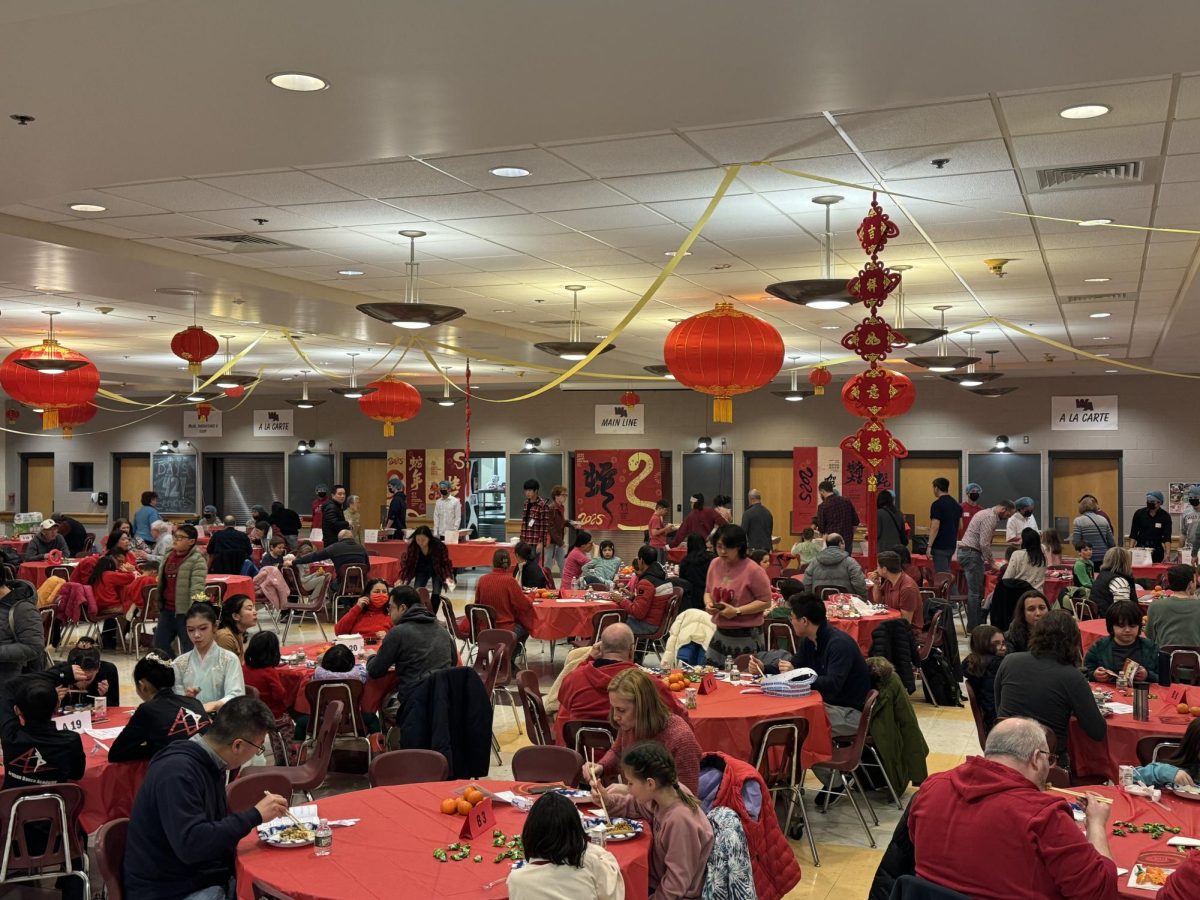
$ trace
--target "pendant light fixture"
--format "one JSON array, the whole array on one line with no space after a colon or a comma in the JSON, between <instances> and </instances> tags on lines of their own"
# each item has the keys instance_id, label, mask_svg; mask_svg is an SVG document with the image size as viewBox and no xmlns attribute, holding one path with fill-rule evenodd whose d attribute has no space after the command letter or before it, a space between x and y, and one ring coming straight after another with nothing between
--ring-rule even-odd
<instances>
[{"instance_id":1,"label":"pendant light fixture","mask_svg":"<svg viewBox=\"0 0 1200 900\"><path fill-rule=\"evenodd\" d=\"M798 386L798 371L795 367L799 359L799 355L790 357L793 367L791 374L790 390L786 391L772 391L774 395L790 402L798 402L804 400L805 398L813 395L814 391L807 389L800 389Z\"/></svg>"},{"instance_id":2,"label":"pendant light fixture","mask_svg":"<svg viewBox=\"0 0 1200 900\"><path fill-rule=\"evenodd\" d=\"M351 364L350 383L349 387L340 387L330 388L330 391L347 399L358 399L373 392L377 389L368 386L360 387L356 386L355 358L360 354L356 352L347 353L351 360Z\"/></svg>"},{"instance_id":3,"label":"pendant light fixture","mask_svg":"<svg viewBox=\"0 0 1200 900\"><path fill-rule=\"evenodd\" d=\"M973 388L980 387L986 383L1002 377L1004 373L994 372L994 354L999 351L986 351L991 355L992 371L976 372L974 363L968 365L966 373L956 374L943 374L941 378L956 383L965 388ZM974 356L973 340L978 331L966 331L970 338L968 355Z\"/></svg>"},{"instance_id":4,"label":"pendant light fixture","mask_svg":"<svg viewBox=\"0 0 1200 900\"><path fill-rule=\"evenodd\" d=\"M905 327L905 291L903 278L897 288L897 302L895 318L895 330L903 335L904 340L893 342L896 349L925 343L943 337L947 332L943 329L924 327ZM903 273L912 269L913 265L901 264L889 267L894 271Z\"/></svg>"},{"instance_id":5,"label":"pendant light fixture","mask_svg":"<svg viewBox=\"0 0 1200 900\"><path fill-rule=\"evenodd\" d=\"M824 260L823 265L824 277L819 279L806 279L772 284L766 287L767 293L784 300L814 309L829 310L845 308L855 302L855 298L847 291L847 280L832 277L833 235L831 225L831 207L845 198L837 195L823 195L811 199L814 203L825 207L825 231L823 237Z\"/></svg>"},{"instance_id":6,"label":"pendant light fixture","mask_svg":"<svg viewBox=\"0 0 1200 900\"><path fill-rule=\"evenodd\" d=\"M982 397L993 398L1006 395L1017 390L1017 386L1006 386L1002 387L985 387L977 389L973 389L971 392ZM992 380L1002 377L1003 373L995 372L995 354L1000 351L994 350L989 350L990 363L989 370L983 374L988 380Z\"/></svg>"},{"instance_id":7,"label":"pendant light fixture","mask_svg":"<svg viewBox=\"0 0 1200 900\"><path fill-rule=\"evenodd\" d=\"M656 375L668 380L675 380L675 376L670 371L668 367L664 365L652 365L650 366L643 366L644 370L651 374Z\"/></svg>"},{"instance_id":8,"label":"pendant light fixture","mask_svg":"<svg viewBox=\"0 0 1200 900\"><path fill-rule=\"evenodd\" d=\"M357 309L364 314L403 329L416 330L447 323L464 315L465 311L461 308L419 302L419 264L415 258L415 239L426 236L425 230L403 230L398 233L410 240L410 260L405 263L407 278L404 303L375 303L359 305Z\"/></svg>"},{"instance_id":9,"label":"pendant light fixture","mask_svg":"<svg viewBox=\"0 0 1200 900\"><path fill-rule=\"evenodd\" d=\"M73 370L81 368L89 364L89 360L81 355L72 353L68 355L54 337L53 317L61 313L56 310L42 310L49 318L48 335L37 349L38 354L15 359L14 363L28 369L47 375L60 375Z\"/></svg>"},{"instance_id":10,"label":"pendant light fixture","mask_svg":"<svg viewBox=\"0 0 1200 900\"><path fill-rule=\"evenodd\" d=\"M258 379L254 376L246 376L236 375L230 370L216 380L215 386L224 390L248 386ZM234 335L220 335L225 341L225 365L229 364L232 358L229 342Z\"/></svg>"},{"instance_id":11,"label":"pendant light fixture","mask_svg":"<svg viewBox=\"0 0 1200 900\"><path fill-rule=\"evenodd\" d=\"M582 341L578 304L578 293L586 289L584 285L571 284L563 287L573 294L573 306L569 340L563 341L540 342L533 345L538 349L567 361L576 362L584 359L598 347L599 342ZM607 352L615 348L613 344L607 344L601 352Z\"/></svg>"},{"instance_id":12,"label":"pendant light fixture","mask_svg":"<svg viewBox=\"0 0 1200 900\"><path fill-rule=\"evenodd\" d=\"M218 396L216 393L199 391L199 376L193 374L192 379L192 387L190 392L185 399L189 402L194 402L198 403L210 401L214 399Z\"/></svg>"},{"instance_id":13,"label":"pendant light fixture","mask_svg":"<svg viewBox=\"0 0 1200 900\"><path fill-rule=\"evenodd\" d=\"M432 402L441 407L452 407L456 404L457 400L451 396L450 389L449 373L451 366L443 366L442 369L446 373L446 377L443 381L443 393L441 397L432 398Z\"/></svg>"},{"instance_id":14,"label":"pendant light fixture","mask_svg":"<svg viewBox=\"0 0 1200 900\"><path fill-rule=\"evenodd\" d=\"M323 400L310 399L309 396L307 378L308 370L300 370L302 377L302 393L300 399L288 399L286 402L300 409L311 409L324 403Z\"/></svg>"},{"instance_id":15,"label":"pendant light fixture","mask_svg":"<svg viewBox=\"0 0 1200 900\"><path fill-rule=\"evenodd\" d=\"M953 307L949 305L938 305L933 308L941 313L940 327L943 333L938 343L938 354L933 356L912 356L905 358L907 362L936 373L948 373L960 368L979 362L980 358L972 356L950 355L945 327L945 311Z\"/></svg>"}]
</instances>

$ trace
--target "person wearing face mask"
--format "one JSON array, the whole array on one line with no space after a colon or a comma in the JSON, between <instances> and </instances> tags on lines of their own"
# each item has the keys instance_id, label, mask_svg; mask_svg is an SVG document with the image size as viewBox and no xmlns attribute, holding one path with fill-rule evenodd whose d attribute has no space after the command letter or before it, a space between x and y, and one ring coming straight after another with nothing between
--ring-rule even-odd
<instances>
[{"instance_id":1,"label":"person wearing face mask","mask_svg":"<svg viewBox=\"0 0 1200 900\"><path fill-rule=\"evenodd\" d=\"M449 481L442 480L439 484L440 497L435 504L433 512L433 531L436 536L444 540L447 534L453 532L457 534L459 527L461 515L461 501L450 493L451 485Z\"/></svg>"},{"instance_id":2,"label":"person wearing face mask","mask_svg":"<svg viewBox=\"0 0 1200 900\"><path fill-rule=\"evenodd\" d=\"M1172 533L1172 517L1162 508L1164 500L1162 492L1155 490L1147 493L1145 507L1136 511L1133 517L1129 538L1135 547L1150 548L1153 562L1160 563L1165 557L1165 546L1170 544Z\"/></svg>"},{"instance_id":3,"label":"person wearing face mask","mask_svg":"<svg viewBox=\"0 0 1200 900\"><path fill-rule=\"evenodd\" d=\"M1200 484L1194 484L1189 488L1187 500L1188 505L1181 517L1181 534L1187 545L1191 547L1191 562L1195 566L1200 549L1197 545L1200 540Z\"/></svg>"},{"instance_id":4,"label":"person wearing face mask","mask_svg":"<svg viewBox=\"0 0 1200 900\"><path fill-rule=\"evenodd\" d=\"M391 616L386 611L389 593L387 582L382 579L374 579L367 586L365 593L338 621L335 626L335 633L339 635L348 634L361 634L365 639L382 638L392 626Z\"/></svg>"},{"instance_id":5,"label":"person wearing face mask","mask_svg":"<svg viewBox=\"0 0 1200 900\"><path fill-rule=\"evenodd\" d=\"M1034 501L1027 495L1014 501L1015 511L1006 522L1006 543L1020 547L1022 532L1027 528L1039 531L1034 512Z\"/></svg>"},{"instance_id":6,"label":"person wearing face mask","mask_svg":"<svg viewBox=\"0 0 1200 900\"><path fill-rule=\"evenodd\" d=\"M957 537L961 539L970 523L971 519L985 508L980 503L982 495L982 487L977 483L972 482L966 486L964 499L961 505L961 521Z\"/></svg>"}]
</instances>

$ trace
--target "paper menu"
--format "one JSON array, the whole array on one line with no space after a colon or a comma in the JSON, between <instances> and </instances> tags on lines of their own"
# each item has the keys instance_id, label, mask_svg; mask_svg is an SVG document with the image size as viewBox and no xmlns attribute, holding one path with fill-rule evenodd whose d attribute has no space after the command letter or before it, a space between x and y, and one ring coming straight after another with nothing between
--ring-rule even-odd
<instances>
[{"instance_id":1,"label":"paper menu","mask_svg":"<svg viewBox=\"0 0 1200 900\"><path fill-rule=\"evenodd\" d=\"M94 739L101 741L110 741L116 739L124 729L123 726L108 728L95 728L87 729L86 733Z\"/></svg>"}]
</instances>

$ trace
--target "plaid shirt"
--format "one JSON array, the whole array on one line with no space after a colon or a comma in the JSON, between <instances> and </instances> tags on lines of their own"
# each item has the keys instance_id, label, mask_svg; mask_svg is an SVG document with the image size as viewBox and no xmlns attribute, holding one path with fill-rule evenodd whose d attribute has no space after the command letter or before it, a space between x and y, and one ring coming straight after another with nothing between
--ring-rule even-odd
<instances>
[{"instance_id":1,"label":"plaid shirt","mask_svg":"<svg viewBox=\"0 0 1200 900\"><path fill-rule=\"evenodd\" d=\"M988 508L973 516L961 540L961 546L978 551L985 560L989 561L993 559L992 541L1000 520L993 508Z\"/></svg>"},{"instance_id":2,"label":"plaid shirt","mask_svg":"<svg viewBox=\"0 0 1200 900\"><path fill-rule=\"evenodd\" d=\"M860 522L859 517L853 503L841 495L834 492L817 507L817 525L821 534L825 535L835 533L843 537L848 545L854 540L855 529Z\"/></svg>"},{"instance_id":3,"label":"plaid shirt","mask_svg":"<svg viewBox=\"0 0 1200 900\"><path fill-rule=\"evenodd\" d=\"M544 545L548 542L551 520L551 510L549 504L543 499L538 497L526 501L521 522L520 541L534 545L540 544Z\"/></svg>"}]
</instances>

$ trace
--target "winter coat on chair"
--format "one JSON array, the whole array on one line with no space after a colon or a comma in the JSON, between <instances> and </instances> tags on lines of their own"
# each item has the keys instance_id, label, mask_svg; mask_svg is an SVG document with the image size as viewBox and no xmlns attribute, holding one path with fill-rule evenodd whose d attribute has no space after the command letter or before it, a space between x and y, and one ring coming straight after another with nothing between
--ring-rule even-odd
<instances>
[{"instance_id":1,"label":"winter coat on chair","mask_svg":"<svg viewBox=\"0 0 1200 900\"><path fill-rule=\"evenodd\" d=\"M715 806L706 814L714 833L714 842L707 862L701 900L755 900L756 894L753 877L753 866L749 853L746 836L737 813L723 806Z\"/></svg>"},{"instance_id":2,"label":"winter coat on chair","mask_svg":"<svg viewBox=\"0 0 1200 900\"><path fill-rule=\"evenodd\" d=\"M913 663L915 656L915 641L910 624L901 618L883 622L873 630L870 656L886 658L893 666L896 674L909 693L916 691L916 682L913 673Z\"/></svg>"},{"instance_id":3,"label":"winter coat on chair","mask_svg":"<svg viewBox=\"0 0 1200 900\"><path fill-rule=\"evenodd\" d=\"M1008 630L1019 599L1026 592L1034 589L1027 581L1002 578L998 582L993 592L989 616L989 622L1003 632Z\"/></svg>"},{"instance_id":4,"label":"winter coat on chair","mask_svg":"<svg viewBox=\"0 0 1200 900\"><path fill-rule=\"evenodd\" d=\"M489 772L493 709L481 678L471 668L460 666L432 672L413 687L398 715L398 723L401 733L401 749L430 749L443 753L449 764L449 778L454 780L488 776Z\"/></svg>"},{"instance_id":5,"label":"winter coat on chair","mask_svg":"<svg viewBox=\"0 0 1200 900\"><path fill-rule=\"evenodd\" d=\"M908 696L889 661L873 657L867 660L879 695L874 708L870 728L870 735L888 778L898 797L902 796L909 784L920 785L928 775L926 760L929 751Z\"/></svg>"},{"instance_id":6,"label":"winter coat on chair","mask_svg":"<svg viewBox=\"0 0 1200 900\"><path fill-rule=\"evenodd\" d=\"M741 821L750 855L755 887L758 900L779 900L800 882L801 872L797 859L781 829L765 783L756 768L750 764L722 753L709 753L701 758L702 805L706 812L717 807L726 807L733 811ZM724 772L714 797L709 797L704 789L706 773L713 770ZM762 799L757 817L746 805L744 787L757 787L757 796Z\"/></svg>"},{"instance_id":7,"label":"winter coat on chair","mask_svg":"<svg viewBox=\"0 0 1200 900\"><path fill-rule=\"evenodd\" d=\"M661 667L668 668L676 666L678 650L689 643L697 643L707 647L716 629L713 623L711 614L703 610L689 609L679 613L670 628L661 662Z\"/></svg>"},{"instance_id":8,"label":"winter coat on chair","mask_svg":"<svg viewBox=\"0 0 1200 900\"><path fill-rule=\"evenodd\" d=\"M68 582L61 587L55 599L55 618L59 621L66 624L75 624L79 622L83 611L91 618L95 618L98 612L96 602L90 585Z\"/></svg>"}]
</instances>

